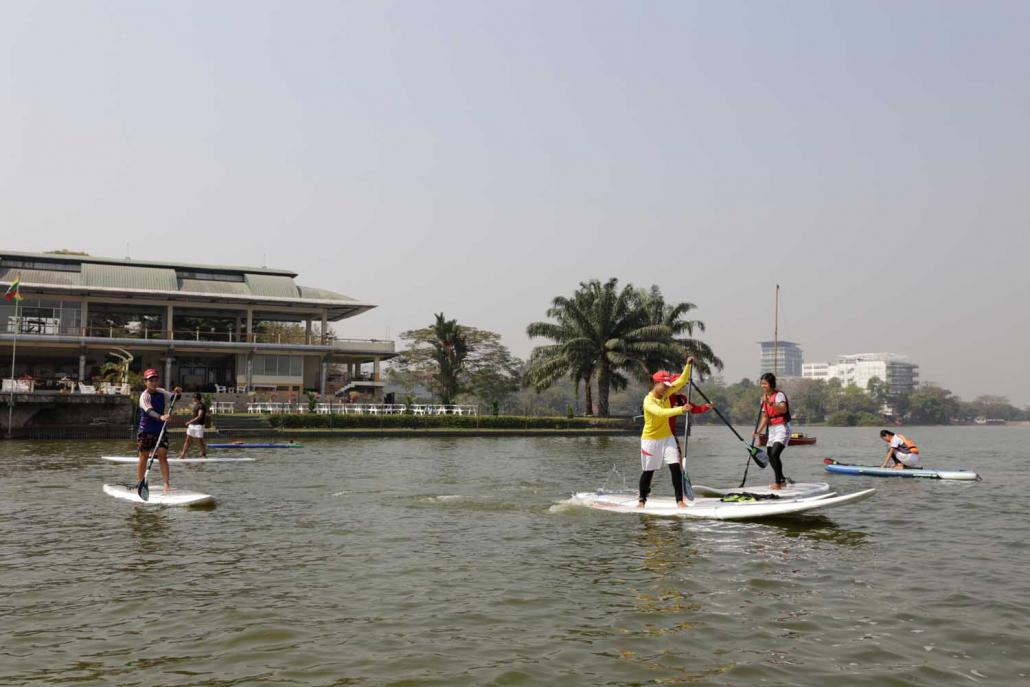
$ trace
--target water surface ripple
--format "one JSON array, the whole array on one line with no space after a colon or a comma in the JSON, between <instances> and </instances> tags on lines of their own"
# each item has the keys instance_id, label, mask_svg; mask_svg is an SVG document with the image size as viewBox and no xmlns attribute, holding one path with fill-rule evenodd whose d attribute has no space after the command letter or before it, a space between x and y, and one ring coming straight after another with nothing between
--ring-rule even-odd
<instances>
[{"instance_id":1,"label":"water surface ripple","mask_svg":"<svg viewBox=\"0 0 1030 687\"><path fill-rule=\"evenodd\" d=\"M615 465L631 487L638 476L635 438L313 440L303 450L253 453L258 462L173 468L174 484L215 494L216 507L196 510L138 507L102 495L103 482L130 482L133 468L101 463L96 456L132 450L123 442L0 442L0 684L235 685L638 685L642 684L763 685L1017 685L1030 683L1030 583L1025 571L1030 537L1025 444L1030 428L909 429L934 465L977 468L985 478L980 484L832 476L822 471L822 456L867 463L880 459L882 445L873 429L818 429L819 445L788 450L787 473L799 481L827 481L842 491L877 486L873 500L821 514L742 523L676 520L599 512L561 504L572 492L598 488ZM737 441L723 429L703 427L692 442L691 475L695 483L736 487L745 463ZM672 491L665 474L655 482L659 495ZM750 484L769 479L752 468Z\"/></svg>"}]
</instances>

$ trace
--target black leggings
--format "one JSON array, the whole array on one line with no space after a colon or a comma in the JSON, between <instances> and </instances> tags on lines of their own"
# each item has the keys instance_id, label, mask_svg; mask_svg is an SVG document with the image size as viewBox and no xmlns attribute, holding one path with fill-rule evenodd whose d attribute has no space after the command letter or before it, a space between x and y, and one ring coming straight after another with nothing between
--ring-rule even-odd
<instances>
[{"instance_id":1,"label":"black leggings","mask_svg":"<svg viewBox=\"0 0 1030 687\"><path fill-rule=\"evenodd\" d=\"M679 463L668 464L670 469L676 500L678 502L682 501L684 496L683 485L683 474L681 466ZM646 502L647 498L650 493L652 480L655 471L643 471L640 478L639 486L641 502Z\"/></svg>"},{"instance_id":2,"label":"black leggings","mask_svg":"<svg viewBox=\"0 0 1030 687\"><path fill-rule=\"evenodd\" d=\"M771 466L773 467L776 483L781 485L786 483L786 479L783 473L783 468L780 456L785 448L784 444L777 442L768 447L767 452Z\"/></svg>"}]
</instances>

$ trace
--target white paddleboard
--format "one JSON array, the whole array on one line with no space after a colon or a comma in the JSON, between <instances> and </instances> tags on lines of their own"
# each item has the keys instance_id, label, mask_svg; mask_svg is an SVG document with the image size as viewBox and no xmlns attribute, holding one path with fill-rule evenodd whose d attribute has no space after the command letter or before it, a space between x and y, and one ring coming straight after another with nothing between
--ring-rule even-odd
<instances>
[{"instance_id":1,"label":"white paddleboard","mask_svg":"<svg viewBox=\"0 0 1030 687\"><path fill-rule=\"evenodd\" d=\"M115 485L103 484L103 491L107 494L119 499L141 504L175 506L196 506L213 504L215 501L213 496L197 492L178 489L173 489L169 492L165 493L159 483L150 489L148 501L143 501L139 496L134 485L130 487L125 485Z\"/></svg>"},{"instance_id":2,"label":"white paddleboard","mask_svg":"<svg viewBox=\"0 0 1030 687\"><path fill-rule=\"evenodd\" d=\"M253 462L255 459L248 457L221 457L195 458L168 458L168 463L173 464L184 463L189 464L241 462ZM138 463L138 456L101 456L102 460L118 463Z\"/></svg>"},{"instance_id":3,"label":"white paddleboard","mask_svg":"<svg viewBox=\"0 0 1030 687\"><path fill-rule=\"evenodd\" d=\"M801 498L830 493L829 484L824 482L814 483L800 483L789 483L778 490L774 490L767 486L747 486L735 489L731 488L723 489L709 487L701 485L694 485L695 496L712 497L721 497L729 493L737 493L744 492L763 495L775 494L783 498Z\"/></svg>"},{"instance_id":4,"label":"white paddleboard","mask_svg":"<svg viewBox=\"0 0 1030 687\"><path fill-rule=\"evenodd\" d=\"M689 507L678 508L673 497L654 497L649 499L644 509L637 508L638 495L634 493L607 494L586 492L575 494L569 503L612 512L649 515L728 520L741 520L793 514L819 509L825 509L860 501L873 495L875 488L842 495L831 492L800 498L785 498L743 502L723 502L719 498L699 497ZM747 489L734 491L752 491Z\"/></svg>"}]
</instances>

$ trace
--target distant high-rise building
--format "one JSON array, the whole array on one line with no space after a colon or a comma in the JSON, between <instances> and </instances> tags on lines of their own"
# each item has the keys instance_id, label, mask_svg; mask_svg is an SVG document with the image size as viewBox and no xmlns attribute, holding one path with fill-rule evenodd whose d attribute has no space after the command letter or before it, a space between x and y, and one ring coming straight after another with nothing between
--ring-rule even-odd
<instances>
[{"instance_id":1,"label":"distant high-rise building","mask_svg":"<svg viewBox=\"0 0 1030 687\"><path fill-rule=\"evenodd\" d=\"M761 366L760 373L773 372L778 376L802 376L803 353L798 343L787 341L761 341Z\"/></svg>"},{"instance_id":2,"label":"distant high-rise building","mask_svg":"<svg viewBox=\"0 0 1030 687\"><path fill-rule=\"evenodd\" d=\"M858 354L839 355L835 363L811 363L803 365L802 374L804 378L829 380L838 379L844 387L853 384L862 389L868 389L868 381L875 377L886 383L891 396L900 396L912 392L918 384L918 365L907 361L906 356L890 353L864 353Z\"/></svg>"}]
</instances>

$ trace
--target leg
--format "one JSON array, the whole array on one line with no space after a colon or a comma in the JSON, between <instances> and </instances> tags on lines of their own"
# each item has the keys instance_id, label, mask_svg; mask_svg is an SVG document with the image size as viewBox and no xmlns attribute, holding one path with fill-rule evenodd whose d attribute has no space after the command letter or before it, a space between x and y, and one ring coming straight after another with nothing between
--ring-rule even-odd
<instances>
[{"instance_id":1,"label":"leg","mask_svg":"<svg viewBox=\"0 0 1030 687\"><path fill-rule=\"evenodd\" d=\"M783 485L786 481L783 474L782 462L780 457L785 447L782 443L777 442L769 446L767 450L769 461L774 470L775 480L775 484L769 486L773 489L781 489Z\"/></svg>"},{"instance_id":2,"label":"leg","mask_svg":"<svg viewBox=\"0 0 1030 687\"><path fill-rule=\"evenodd\" d=\"M139 455L139 460L137 466L137 482L141 482L144 477L147 462L149 457L148 452L140 450Z\"/></svg>"},{"instance_id":3,"label":"leg","mask_svg":"<svg viewBox=\"0 0 1030 687\"><path fill-rule=\"evenodd\" d=\"M181 451L178 458L185 458L188 452L188 450L192 442L192 438L187 434Z\"/></svg>"},{"instance_id":4,"label":"leg","mask_svg":"<svg viewBox=\"0 0 1030 687\"><path fill-rule=\"evenodd\" d=\"M164 491L167 492L171 490L170 479L170 472L167 460L167 447L162 447L158 449L158 456L160 469L164 485Z\"/></svg>"},{"instance_id":5,"label":"leg","mask_svg":"<svg viewBox=\"0 0 1030 687\"><path fill-rule=\"evenodd\" d=\"M651 489L651 484L654 473L654 470L644 470L641 475L639 485L639 492L640 494L638 507L643 508Z\"/></svg>"},{"instance_id":6,"label":"leg","mask_svg":"<svg viewBox=\"0 0 1030 687\"><path fill-rule=\"evenodd\" d=\"M200 446L201 454L201 458L207 458L207 449L205 439L199 437L198 441Z\"/></svg>"},{"instance_id":7,"label":"leg","mask_svg":"<svg viewBox=\"0 0 1030 687\"><path fill-rule=\"evenodd\" d=\"M672 479L675 495L676 502L679 507L685 507L684 499L683 478L683 472L680 463L670 463L669 467Z\"/></svg>"}]
</instances>

